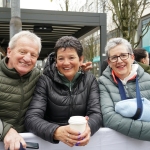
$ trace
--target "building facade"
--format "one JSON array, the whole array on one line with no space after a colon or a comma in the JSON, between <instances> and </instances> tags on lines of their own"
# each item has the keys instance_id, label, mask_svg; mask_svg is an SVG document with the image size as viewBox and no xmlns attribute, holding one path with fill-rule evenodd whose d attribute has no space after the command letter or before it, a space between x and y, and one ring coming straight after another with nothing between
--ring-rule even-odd
<instances>
[{"instance_id":1,"label":"building facade","mask_svg":"<svg viewBox=\"0 0 150 150\"><path fill-rule=\"evenodd\" d=\"M86 1L85 5L82 6L79 10L79 11L84 12L97 12L102 13L106 12L107 14L107 40L111 39L111 38L120 36L120 34L116 28L116 26L112 20L112 12L108 10L107 5L107 0L86 0ZM144 35L138 47L140 47L144 48L150 53L150 21L150 10L149 12L150 6L147 6L147 8L145 8L143 13L142 16L141 21L139 25L135 39L135 41L138 41L139 37L143 34ZM147 2L150 2L150 0L147 0ZM95 35L93 36L97 36L96 32Z\"/></svg>"},{"instance_id":2,"label":"building facade","mask_svg":"<svg viewBox=\"0 0 150 150\"><path fill-rule=\"evenodd\" d=\"M141 22L141 30L140 30L142 34L142 31L144 35L141 42L140 46L144 48L145 49L150 53L150 14L147 15L142 17Z\"/></svg>"}]
</instances>

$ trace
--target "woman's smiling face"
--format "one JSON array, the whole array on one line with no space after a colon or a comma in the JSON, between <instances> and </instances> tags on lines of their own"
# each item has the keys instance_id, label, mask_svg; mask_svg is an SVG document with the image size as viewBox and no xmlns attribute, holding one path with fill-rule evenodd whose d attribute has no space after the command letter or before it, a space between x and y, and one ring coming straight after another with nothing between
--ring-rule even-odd
<instances>
[{"instance_id":1,"label":"woman's smiling face","mask_svg":"<svg viewBox=\"0 0 150 150\"><path fill-rule=\"evenodd\" d=\"M109 66L111 67L115 74L118 78L123 79L129 75L131 71L133 62L134 62L134 55L132 54L127 55L129 56L126 60L122 60L120 59L122 58L118 57L116 62L111 62L109 59L108 62ZM113 57L120 56L120 55L129 53L129 51L128 51L126 46L122 44L121 44L119 45L118 45L115 47L111 49L110 49L109 53L109 57Z\"/></svg>"},{"instance_id":2,"label":"woman's smiling face","mask_svg":"<svg viewBox=\"0 0 150 150\"><path fill-rule=\"evenodd\" d=\"M80 59L75 49L73 48L60 48L59 50L58 48L56 62L56 66L60 73L64 75L67 79L71 81L74 77L75 75L78 71L80 66L82 65L83 61L83 56L80 57Z\"/></svg>"}]
</instances>

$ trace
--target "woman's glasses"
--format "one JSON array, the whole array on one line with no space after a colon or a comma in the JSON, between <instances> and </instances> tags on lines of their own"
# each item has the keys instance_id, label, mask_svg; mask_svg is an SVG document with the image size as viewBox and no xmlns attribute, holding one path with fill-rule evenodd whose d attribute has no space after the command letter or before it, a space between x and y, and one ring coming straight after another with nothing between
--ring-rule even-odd
<instances>
[{"instance_id":1,"label":"woman's glasses","mask_svg":"<svg viewBox=\"0 0 150 150\"><path fill-rule=\"evenodd\" d=\"M122 54L118 56L114 56L108 57L109 61L113 63L118 61L118 57L120 57L121 60L125 60L129 58L129 55L132 55L129 53L122 53Z\"/></svg>"}]
</instances>

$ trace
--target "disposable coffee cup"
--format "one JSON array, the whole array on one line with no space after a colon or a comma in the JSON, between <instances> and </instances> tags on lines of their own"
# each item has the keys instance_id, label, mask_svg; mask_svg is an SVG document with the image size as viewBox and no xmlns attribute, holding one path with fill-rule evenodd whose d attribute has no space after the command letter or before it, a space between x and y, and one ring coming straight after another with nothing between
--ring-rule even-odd
<instances>
[{"instance_id":1,"label":"disposable coffee cup","mask_svg":"<svg viewBox=\"0 0 150 150\"><path fill-rule=\"evenodd\" d=\"M81 116L72 116L71 118L70 116L69 122L68 120L71 129L75 130L81 133L83 133L85 131L87 120L86 121L85 117Z\"/></svg>"}]
</instances>

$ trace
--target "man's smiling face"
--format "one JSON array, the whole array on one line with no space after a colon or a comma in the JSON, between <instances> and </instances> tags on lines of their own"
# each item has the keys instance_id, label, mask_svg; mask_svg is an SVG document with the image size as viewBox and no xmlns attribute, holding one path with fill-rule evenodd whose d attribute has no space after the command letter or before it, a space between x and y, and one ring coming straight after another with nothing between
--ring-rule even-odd
<instances>
[{"instance_id":1,"label":"man's smiling face","mask_svg":"<svg viewBox=\"0 0 150 150\"><path fill-rule=\"evenodd\" d=\"M10 68L15 68L16 70L20 75L21 76L26 74L31 71L34 67L36 63L37 59L39 55L39 49L37 44L32 40L25 37L23 37L19 39L16 43L14 48L13 49L9 48L7 50L7 57L9 58L8 65L7 63L9 69Z\"/></svg>"}]
</instances>

